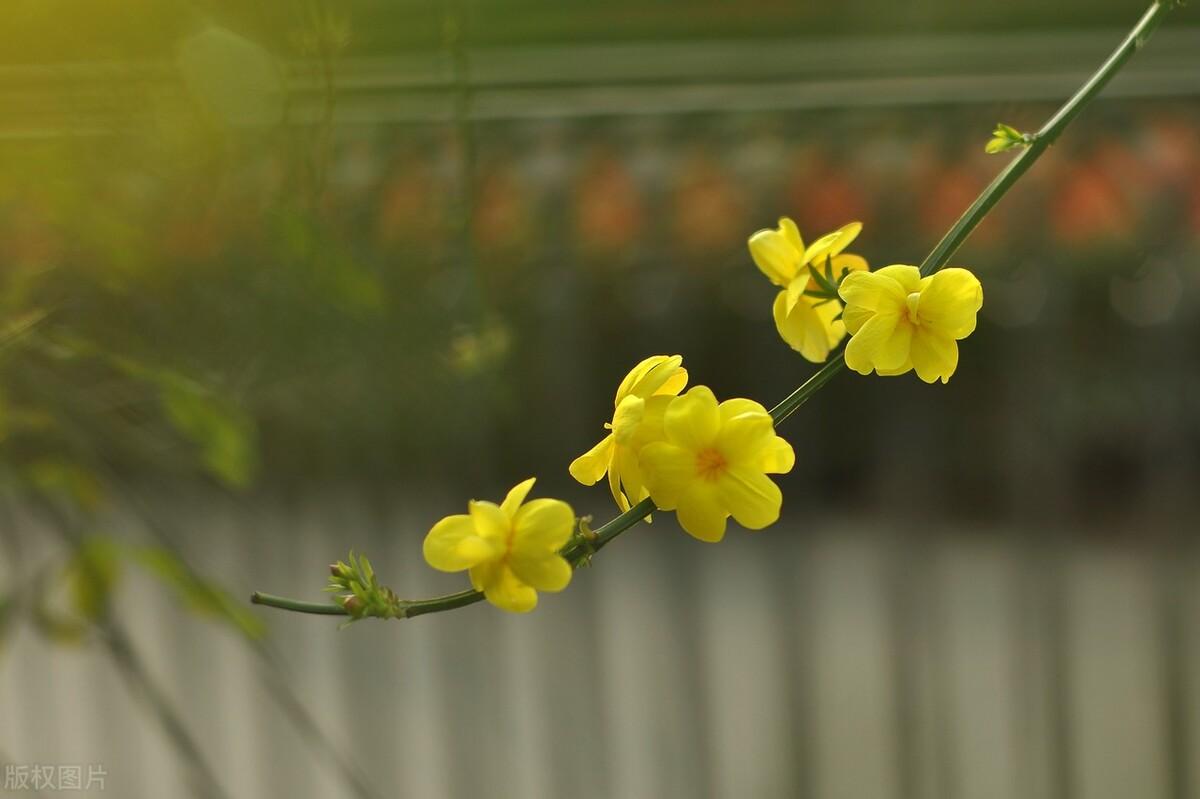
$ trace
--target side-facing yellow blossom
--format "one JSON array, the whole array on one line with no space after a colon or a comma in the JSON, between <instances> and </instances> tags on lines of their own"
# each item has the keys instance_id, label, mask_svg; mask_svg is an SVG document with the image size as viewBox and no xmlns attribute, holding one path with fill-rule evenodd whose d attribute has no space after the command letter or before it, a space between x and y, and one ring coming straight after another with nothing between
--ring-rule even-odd
<instances>
[{"instance_id":1,"label":"side-facing yellow blossom","mask_svg":"<svg viewBox=\"0 0 1200 799\"><path fill-rule=\"evenodd\" d=\"M976 327L976 316L984 301L980 281L966 269L947 268L923 279L916 265L891 265L873 272L857 272L848 276L840 285L839 294L846 303L843 319L852 337L845 351L846 365L861 374L899 375L914 369L922 381L946 383L956 370L958 359L957 341L969 336Z\"/></svg>"},{"instance_id":2,"label":"side-facing yellow blossom","mask_svg":"<svg viewBox=\"0 0 1200 799\"><path fill-rule=\"evenodd\" d=\"M833 270L831 277L834 283L849 270L867 270L867 262L860 256L842 252L856 238L862 227L860 222L851 222L805 247L797 227L791 218L780 218L778 228L760 230L750 237L748 244L754 262L772 283L782 288L774 301L773 314L778 332L785 342L810 362L823 362L847 333L842 322L836 318L842 309L838 300L807 296L805 292L819 288L806 267L810 264L824 272L827 259Z\"/></svg>"},{"instance_id":3,"label":"side-facing yellow blossom","mask_svg":"<svg viewBox=\"0 0 1200 799\"><path fill-rule=\"evenodd\" d=\"M536 478L530 478L512 489L500 505L485 501L471 501L468 505L469 513L445 517L430 530L424 541L424 557L433 568L448 572L468 570L473 588L483 592L490 603L506 611L528 612L537 605L537 591L557 592L567 587L572 575L572 566L558 553L571 537L575 522L574 512L568 504L560 500L544 498L524 501Z\"/></svg>"},{"instance_id":4,"label":"side-facing yellow blossom","mask_svg":"<svg viewBox=\"0 0 1200 799\"><path fill-rule=\"evenodd\" d=\"M788 442L775 434L772 418L762 405L747 399L731 399L719 404L709 387L698 386L669 402L663 417L664 440L648 444L641 452L641 464L650 495L657 506L665 510L676 510L679 523L688 533L705 542L722 540L730 514L746 528L761 529L778 520L782 499L780 489L766 474L789 472L794 465L794 452Z\"/></svg>"},{"instance_id":5,"label":"side-facing yellow blossom","mask_svg":"<svg viewBox=\"0 0 1200 799\"><path fill-rule=\"evenodd\" d=\"M641 448L653 441L663 439L662 420L667 405L686 385L688 377L680 356L657 355L645 359L632 369L619 386L614 402L615 411L611 422L604 425L612 432L589 451L575 459L569 467L571 475L582 484L593 485L607 473L611 492L619 508L624 511L648 496L638 458Z\"/></svg>"}]
</instances>

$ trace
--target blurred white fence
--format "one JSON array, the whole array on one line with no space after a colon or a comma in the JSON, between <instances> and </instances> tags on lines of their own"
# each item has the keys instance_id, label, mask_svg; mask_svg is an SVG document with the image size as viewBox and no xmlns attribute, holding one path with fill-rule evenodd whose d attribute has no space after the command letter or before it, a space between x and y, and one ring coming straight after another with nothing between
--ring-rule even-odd
<instances>
[{"instance_id":1,"label":"blurred white fence","mask_svg":"<svg viewBox=\"0 0 1200 799\"><path fill-rule=\"evenodd\" d=\"M1196 795L1200 774L1200 606L1193 555L1060 542L1048 531L907 531L872 522L788 521L756 535L734 529L720 547L691 541L666 517L619 540L561 596L546 595L536 613L517 618L483 605L405 622L365 622L339 632L336 620L267 610L272 646L288 666L275 676L296 690L336 748L348 751L378 797L871 797L1175 799ZM154 677L167 689L229 797L333 798L358 795L334 767L325 747L308 742L264 687L262 662L231 631L184 613L158 585L137 577L122 593L120 616ZM102 764L106 797L192 796L187 769L99 648L53 647L24 627L0 655L0 758L11 765ZM372 553L377 568L404 596L458 590L464 581L428 570L420 560L420 536L430 519L448 511L380 510L344 499L306 500L289 508L174 507L188 522L175 532L195 564L235 588L316 597L328 562L353 546ZM46 533L26 528L27 542Z\"/></svg>"}]
</instances>

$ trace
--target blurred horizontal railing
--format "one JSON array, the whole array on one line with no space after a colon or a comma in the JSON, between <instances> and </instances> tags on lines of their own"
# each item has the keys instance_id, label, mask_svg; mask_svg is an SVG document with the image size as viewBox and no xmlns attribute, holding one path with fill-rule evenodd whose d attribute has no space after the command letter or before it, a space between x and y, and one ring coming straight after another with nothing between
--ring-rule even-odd
<instances>
[{"instance_id":1,"label":"blurred horizontal railing","mask_svg":"<svg viewBox=\"0 0 1200 799\"><path fill-rule=\"evenodd\" d=\"M860 107L1057 99L1071 92L1120 37L1119 30L1082 33L971 34L923 36L572 45L470 50L460 62L451 51L432 51L381 58L348 58L330 63L277 60L247 40L223 38L213 58L221 60L219 47L237 47L237 56L272 66L235 75L233 91L262 93L262 109L283 108L278 95L288 94L287 119L295 123L324 122L330 112L338 123L439 122L454 117L458 91L469 86L471 102L461 111L476 120ZM0 67L0 136L20 137L111 132L124 129L146 115L191 103L175 64L114 62ZM1200 27L1161 31L1151 49L1138 56L1105 93L1107 97L1191 96L1200 91ZM279 114L250 114L236 121L257 125L279 123Z\"/></svg>"}]
</instances>

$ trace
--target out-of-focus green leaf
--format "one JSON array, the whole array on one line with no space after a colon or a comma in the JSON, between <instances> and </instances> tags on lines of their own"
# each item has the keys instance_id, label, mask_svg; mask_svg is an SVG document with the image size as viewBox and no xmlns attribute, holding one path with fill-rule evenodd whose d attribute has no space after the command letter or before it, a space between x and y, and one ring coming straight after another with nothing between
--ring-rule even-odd
<instances>
[{"instance_id":1,"label":"out-of-focus green leaf","mask_svg":"<svg viewBox=\"0 0 1200 799\"><path fill-rule=\"evenodd\" d=\"M102 620L108 613L112 595L121 577L121 549L116 541L105 536L90 536L82 542L62 568L46 570L35 581L31 617L34 628L51 640L60 643L80 643L95 623Z\"/></svg>"},{"instance_id":2,"label":"out-of-focus green leaf","mask_svg":"<svg viewBox=\"0 0 1200 799\"><path fill-rule=\"evenodd\" d=\"M167 417L177 430L198 446L203 463L212 474L230 486L241 488L251 483L257 466L256 437L253 420L241 410L213 395L201 386L186 380L172 380L165 383L162 390L162 401Z\"/></svg>"},{"instance_id":3,"label":"out-of-focus green leaf","mask_svg":"<svg viewBox=\"0 0 1200 799\"><path fill-rule=\"evenodd\" d=\"M48 315L47 310L35 308L4 320L0 325L0 347L6 347L30 332L35 327Z\"/></svg>"},{"instance_id":4,"label":"out-of-focus green leaf","mask_svg":"<svg viewBox=\"0 0 1200 799\"><path fill-rule=\"evenodd\" d=\"M116 541L103 536L91 536L84 541L66 567L64 578L72 610L85 620L93 623L107 614L112 594L121 576L120 549Z\"/></svg>"},{"instance_id":5,"label":"out-of-focus green leaf","mask_svg":"<svg viewBox=\"0 0 1200 799\"><path fill-rule=\"evenodd\" d=\"M229 623L250 639L259 639L265 634L265 626L261 620L221 587L212 582L198 578L193 571L172 552L160 547L143 547L134 551L133 556L140 565L176 592L182 602L191 610L199 614L213 617Z\"/></svg>"},{"instance_id":6,"label":"out-of-focus green leaf","mask_svg":"<svg viewBox=\"0 0 1200 799\"><path fill-rule=\"evenodd\" d=\"M179 47L176 60L185 83L196 98L206 109L224 122L231 125L272 124L282 117L282 83L280 73L268 52L257 44L222 27L208 26L184 40Z\"/></svg>"},{"instance_id":7,"label":"out-of-focus green leaf","mask_svg":"<svg viewBox=\"0 0 1200 799\"><path fill-rule=\"evenodd\" d=\"M87 511L93 511L102 506L105 500L105 492L99 479L91 472L78 464L53 458L45 458L33 462L26 467L26 473L31 483L44 494L69 501L76 506Z\"/></svg>"}]
</instances>

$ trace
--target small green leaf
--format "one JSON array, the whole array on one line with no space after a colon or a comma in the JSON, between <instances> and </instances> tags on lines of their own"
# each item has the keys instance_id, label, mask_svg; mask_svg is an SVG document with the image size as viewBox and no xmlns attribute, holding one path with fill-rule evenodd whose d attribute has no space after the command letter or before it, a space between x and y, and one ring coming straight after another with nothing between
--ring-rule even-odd
<instances>
[{"instance_id":1,"label":"small green leaf","mask_svg":"<svg viewBox=\"0 0 1200 799\"><path fill-rule=\"evenodd\" d=\"M107 614L112 593L121 575L119 546L115 540L102 536L90 536L82 542L65 569L64 578L70 597L72 610L88 622L98 621Z\"/></svg>"},{"instance_id":2,"label":"small green leaf","mask_svg":"<svg viewBox=\"0 0 1200 799\"><path fill-rule=\"evenodd\" d=\"M994 154L1002 152L1009 149L1014 146L1012 142L1007 139L997 137L990 140L985 147L985 152L989 154Z\"/></svg>"},{"instance_id":3,"label":"small green leaf","mask_svg":"<svg viewBox=\"0 0 1200 799\"><path fill-rule=\"evenodd\" d=\"M211 394L198 384L188 380L174 379L165 382L162 393L163 406L168 418L177 429L199 447L203 464L216 477L231 486L241 488L247 486L253 477L256 468L255 429L252 419L239 409Z\"/></svg>"},{"instance_id":4,"label":"small green leaf","mask_svg":"<svg viewBox=\"0 0 1200 799\"><path fill-rule=\"evenodd\" d=\"M826 293L828 294L837 295L837 288L818 270L810 263L807 268L811 276Z\"/></svg>"},{"instance_id":5,"label":"small green leaf","mask_svg":"<svg viewBox=\"0 0 1200 799\"><path fill-rule=\"evenodd\" d=\"M1014 128L1003 123L999 123L993 133L993 135L999 138L1004 138L1012 140L1021 140L1022 134Z\"/></svg>"},{"instance_id":6,"label":"small green leaf","mask_svg":"<svg viewBox=\"0 0 1200 799\"><path fill-rule=\"evenodd\" d=\"M266 632L264 624L258 616L252 613L224 589L213 582L200 578L174 553L162 547L142 547L133 552L134 560L148 572L175 591L181 602L193 612L227 622L251 640L261 638Z\"/></svg>"}]
</instances>

